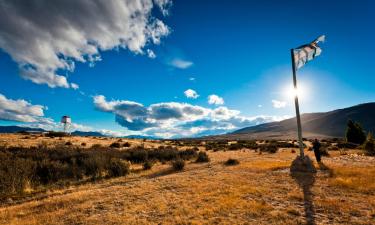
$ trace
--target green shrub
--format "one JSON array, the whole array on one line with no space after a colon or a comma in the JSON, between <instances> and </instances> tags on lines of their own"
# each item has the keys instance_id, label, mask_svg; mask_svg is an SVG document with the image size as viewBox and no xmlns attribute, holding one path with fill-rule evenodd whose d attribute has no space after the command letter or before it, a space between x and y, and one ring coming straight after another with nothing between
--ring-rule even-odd
<instances>
[{"instance_id":1,"label":"green shrub","mask_svg":"<svg viewBox=\"0 0 375 225\"><path fill-rule=\"evenodd\" d=\"M111 177L115 177L124 176L128 174L129 174L130 170L130 164L126 162L123 162L119 159L114 158L112 159L111 159L109 164L108 167L108 175Z\"/></svg>"},{"instance_id":2,"label":"green shrub","mask_svg":"<svg viewBox=\"0 0 375 225\"><path fill-rule=\"evenodd\" d=\"M375 141L371 133L369 133L367 137L366 142L364 144L363 148L365 152L365 154L371 156L375 156Z\"/></svg>"},{"instance_id":3,"label":"green shrub","mask_svg":"<svg viewBox=\"0 0 375 225\"><path fill-rule=\"evenodd\" d=\"M362 144L365 142L366 138L365 132L363 130L362 126L358 123L351 120L349 120L347 124L346 137L347 142L350 142L358 144Z\"/></svg>"},{"instance_id":4,"label":"green shrub","mask_svg":"<svg viewBox=\"0 0 375 225\"><path fill-rule=\"evenodd\" d=\"M198 156L196 162L201 163L205 162L209 162L210 161L209 157L206 152L200 151L198 154Z\"/></svg>"},{"instance_id":5,"label":"green shrub","mask_svg":"<svg viewBox=\"0 0 375 225\"><path fill-rule=\"evenodd\" d=\"M185 166L185 161L182 159L177 159L172 162L172 166L174 170L179 171L183 170Z\"/></svg>"},{"instance_id":6,"label":"green shrub","mask_svg":"<svg viewBox=\"0 0 375 225\"><path fill-rule=\"evenodd\" d=\"M154 163L151 161L145 161L143 164L143 170L149 170L153 167Z\"/></svg>"},{"instance_id":7,"label":"green shrub","mask_svg":"<svg viewBox=\"0 0 375 225\"><path fill-rule=\"evenodd\" d=\"M229 166L238 165L239 163L240 162L236 159L229 158L225 163L225 165Z\"/></svg>"}]
</instances>

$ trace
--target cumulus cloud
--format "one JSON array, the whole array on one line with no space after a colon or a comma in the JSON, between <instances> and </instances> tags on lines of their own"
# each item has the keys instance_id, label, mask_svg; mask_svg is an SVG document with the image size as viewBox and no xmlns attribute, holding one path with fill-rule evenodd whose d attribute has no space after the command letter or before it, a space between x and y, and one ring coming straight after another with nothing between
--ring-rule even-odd
<instances>
[{"instance_id":1,"label":"cumulus cloud","mask_svg":"<svg viewBox=\"0 0 375 225\"><path fill-rule=\"evenodd\" d=\"M0 120L14 121L23 122L36 122L42 120L42 119L44 115L44 109L46 109L46 107L39 105L33 105L29 102L22 99L15 100L9 99L3 95L1 93L0 96Z\"/></svg>"},{"instance_id":2,"label":"cumulus cloud","mask_svg":"<svg viewBox=\"0 0 375 225\"><path fill-rule=\"evenodd\" d=\"M187 98L190 98L195 99L199 97L198 93L194 90L191 89L187 89L184 93Z\"/></svg>"},{"instance_id":3,"label":"cumulus cloud","mask_svg":"<svg viewBox=\"0 0 375 225\"><path fill-rule=\"evenodd\" d=\"M224 133L243 127L256 125L262 123L280 120L285 118L280 117L266 116L259 116L251 117L241 116L240 111L227 108L223 106L211 109L185 103L171 102L159 103L146 106L136 102L120 100L113 100L107 101L103 95L94 96L94 104L97 109L101 111L111 113L115 115L115 120L117 123L131 131L137 131L144 135L161 137L165 138L178 137L184 137Z\"/></svg>"},{"instance_id":4,"label":"cumulus cloud","mask_svg":"<svg viewBox=\"0 0 375 225\"><path fill-rule=\"evenodd\" d=\"M219 95L211 94L213 95L209 95L208 98L208 103L211 104L218 105L222 105L224 104L224 100L223 98L218 96Z\"/></svg>"},{"instance_id":5,"label":"cumulus cloud","mask_svg":"<svg viewBox=\"0 0 375 225\"><path fill-rule=\"evenodd\" d=\"M10 55L19 67L21 76L26 79L38 84L46 84L50 87L76 88L77 86L67 81L66 73L74 71L76 62L87 63L91 66L96 62L101 60L100 52L119 48L126 49L136 54L145 54L144 47L149 44L159 44L162 37L170 33L169 27L151 14L155 4L164 15L168 15L168 10L172 3L168 0L111 0L107 1L97 0L86 1L82 0L67 0L61 1L39 0L18 1L10 0L1 0L0 5L0 48ZM183 67L188 67L190 63L176 62ZM146 51L147 55L152 58L155 54Z\"/></svg>"},{"instance_id":6,"label":"cumulus cloud","mask_svg":"<svg viewBox=\"0 0 375 225\"><path fill-rule=\"evenodd\" d=\"M191 77L190 76L189 81L195 81L197 79L195 77Z\"/></svg>"},{"instance_id":7,"label":"cumulus cloud","mask_svg":"<svg viewBox=\"0 0 375 225\"><path fill-rule=\"evenodd\" d=\"M285 108L287 104L287 102L283 101L276 100L272 100L272 104L274 108Z\"/></svg>"},{"instance_id":8,"label":"cumulus cloud","mask_svg":"<svg viewBox=\"0 0 375 225\"><path fill-rule=\"evenodd\" d=\"M187 60L176 58L177 59L173 59L169 62L169 66L170 65L177 68L182 69L186 69L192 66L193 64L193 62Z\"/></svg>"}]
</instances>

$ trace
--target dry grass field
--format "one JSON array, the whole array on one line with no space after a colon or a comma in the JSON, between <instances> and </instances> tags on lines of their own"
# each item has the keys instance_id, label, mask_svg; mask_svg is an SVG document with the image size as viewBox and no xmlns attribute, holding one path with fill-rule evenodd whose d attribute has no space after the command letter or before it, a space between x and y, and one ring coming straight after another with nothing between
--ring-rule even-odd
<instances>
[{"instance_id":1,"label":"dry grass field","mask_svg":"<svg viewBox=\"0 0 375 225\"><path fill-rule=\"evenodd\" d=\"M291 174L289 167L298 154L289 149L281 149L273 154L246 149L233 151L207 151L211 161L207 163L196 163L191 159L181 172L172 171L170 164L157 163L151 170L141 170L141 165L132 165L132 172L126 176L57 188L17 201L10 200L0 206L0 224L307 224L375 224L375 158L361 155L360 150L330 151L330 157L324 157L322 165L315 165L319 171L315 174ZM21 135L0 135L0 144L10 146L51 145L62 144L70 141L73 145L80 146L83 142L88 146L95 144L110 145L116 139L84 137L66 137L62 138L28 137ZM135 145L158 146L164 143L157 141L123 140ZM229 166L224 164L230 158L239 160L239 165ZM306 154L313 158L313 153L306 150Z\"/></svg>"}]
</instances>

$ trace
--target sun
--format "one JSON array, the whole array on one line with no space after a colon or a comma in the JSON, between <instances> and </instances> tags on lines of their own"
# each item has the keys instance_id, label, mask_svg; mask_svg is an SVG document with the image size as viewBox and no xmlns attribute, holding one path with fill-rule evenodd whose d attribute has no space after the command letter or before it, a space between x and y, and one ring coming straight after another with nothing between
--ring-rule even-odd
<instances>
[{"instance_id":1,"label":"sun","mask_svg":"<svg viewBox=\"0 0 375 225\"><path fill-rule=\"evenodd\" d=\"M290 99L294 99L297 95L299 99L306 99L306 98L308 95L308 90L306 86L302 83L300 83L299 85L298 83L298 88L296 89L292 86L294 85L289 85L285 90L284 92L287 98Z\"/></svg>"}]
</instances>

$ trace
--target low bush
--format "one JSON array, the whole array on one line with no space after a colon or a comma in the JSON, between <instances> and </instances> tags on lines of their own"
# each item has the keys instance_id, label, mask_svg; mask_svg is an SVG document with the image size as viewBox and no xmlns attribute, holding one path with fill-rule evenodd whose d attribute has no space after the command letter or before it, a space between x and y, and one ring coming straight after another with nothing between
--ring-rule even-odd
<instances>
[{"instance_id":1,"label":"low bush","mask_svg":"<svg viewBox=\"0 0 375 225\"><path fill-rule=\"evenodd\" d=\"M365 152L365 154L371 156L375 156L375 141L371 133L369 133L367 137L366 141L363 146L363 148Z\"/></svg>"},{"instance_id":2,"label":"low bush","mask_svg":"<svg viewBox=\"0 0 375 225\"><path fill-rule=\"evenodd\" d=\"M73 144L69 141L64 144L67 146L71 146Z\"/></svg>"},{"instance_id":3,"label":"low bush","mask_svg":"<svg viewBox=\"0 0 375 225\"><path fill-rule=\"evenodd\" d=\"M120 148L121 146L122 145L118 142L114 142L110 144L109 147L114 148Z\"/></svg>"},{"instance_id":4,"label":"low bush","mask_svg":"<svg viewBox=\"0 0 375 225\"><path fill-rule=\"evenodd\" d=\"M354 143L348 142L340 142L335 145L339 148L354 149L358 147L359 145Z\"/></svg>"},{"instance_id":5,"label":"low bush","mask_svg":"<svg viewBox=\"0 0 375 225\"><path fill-rule=\"evenodd\" d=\"M177 159L172 162L172 166L174 170L179 171L183 170L185 166L185 161L182 159Z\"/></svg>"},{"instance_id":6,"label":"low bush","mask_svg":"<svg viewBox=\"0 0 375 225\"><path fill-rule=\"evenodd\" d=\"M48 131L50 132L45 133L44 136L47 137L53 138L56 137L65 137L70 136L68 133L62 132Z\"/></svg>"},{"instance_id":7,"label":"low bush","mask_svg":"<svg viewBox=\"0 0 375 225\"><path fill-rule=\"evenodd\" d=\"M229 166L238 165L239 163L240 162L236 159L229 158L225 163L225 165Z\"/></svg>"},{"instance_id":8,"label":"low bush","mask_svg":"<svg viewBox=\"0 0 375 225\"><path fill-rule=\"evenodd\" d=\"M123 147L131 147L131 144L129 142L125 142L123 145Z\"/></svg>"},{"instance_id":9,"label":"low bush","mask_svg":"<svg viewBox=\"0 0 375 225\"><path fill-rule=\"evenodd\" d=\"M143 164L143 170L149 170L153 167L154 163L151 161L145 161Z\"/></svg>"},{"instance_id":10,"label":"low bush","mask_svg":"<svg viewBox=\"0 0 375 225\"><path fill-rule=\"evenodd\" d=\"M278 146L274 144L270 143L266 144L260 145L260 151L265 152L272 153L276 153L278 150Z\"/></svg>"},{"instance_id":11,"label":"low bush","mask_svg":"<svg viewBox=\"0 0 375 225\"><path fill-rule=\"evenodd\" d=\"M108 167L108 175L111 177L115 177L124 176L128 174L129 174L130 170L130 164L127 162L122 162L120 159L114 158L110 160Z\"/></svg>"},{"instance_id":12,"label":"low bush","mask_svg":"<svg viewBox=\"0 0 375 225\"><path fill-rule=\"evenodd\" d=\"M207 153L202 151L198 153L198 156L196 162L201 163L205 162L209 162L210 160L210 159Z\"/></svg>"}]
</instances>

